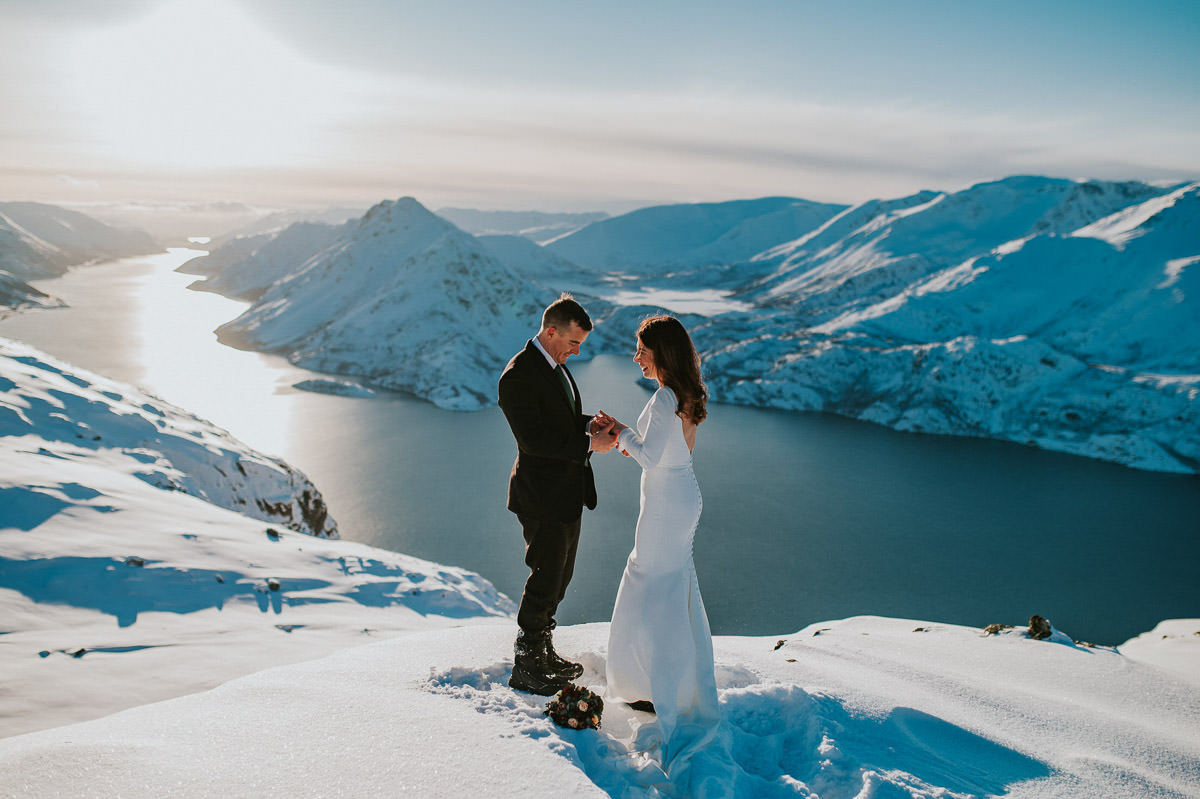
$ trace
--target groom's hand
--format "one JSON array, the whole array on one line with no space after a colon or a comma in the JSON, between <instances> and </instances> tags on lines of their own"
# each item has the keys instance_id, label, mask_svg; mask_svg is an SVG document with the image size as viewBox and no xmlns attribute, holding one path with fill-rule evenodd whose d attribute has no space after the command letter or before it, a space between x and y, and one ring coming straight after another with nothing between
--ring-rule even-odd
<instances>
[{"instance_id":1,"label":"groom's hand","mask_svg":"<svg viewBox=\"0 0 1200 799\"><path fill-rule=\"evenodd\" d=\"M616 443L617 437L612 424L599 428L594 428L591 437L591 450L596 452L603 453L608 451L614 447Z\"/></svg>"}]
</instances>

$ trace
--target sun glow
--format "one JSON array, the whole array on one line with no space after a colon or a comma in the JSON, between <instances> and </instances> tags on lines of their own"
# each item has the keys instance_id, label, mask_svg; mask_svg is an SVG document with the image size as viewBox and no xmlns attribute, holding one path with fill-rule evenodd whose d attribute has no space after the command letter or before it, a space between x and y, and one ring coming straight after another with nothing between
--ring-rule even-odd
<instances>
[{"instance_id":1,"label":"sun glow","mask_svg":"<svg viewBox=\"0 0 1200 799\"><path fill-rule=\"evenodd\" d=\"M101 154L132 164L179 168L207 168L286 165L319 159L330 127L352 122L360 77L310 60L284 46L267 30L222 0L178 0L157 7L151 14L131 24L90 32L73 41L64 67L86 135Z\"/></svg>"}]
</instances>

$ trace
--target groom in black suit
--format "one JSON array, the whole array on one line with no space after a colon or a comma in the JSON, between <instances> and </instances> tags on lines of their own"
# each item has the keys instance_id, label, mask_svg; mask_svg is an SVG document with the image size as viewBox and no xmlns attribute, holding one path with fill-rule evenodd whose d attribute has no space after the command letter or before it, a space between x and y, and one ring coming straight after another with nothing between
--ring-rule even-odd
<instances>
[{"instance_id":1,"label":"groom in black suit","mask_svg":"<svg viewBox=\"0 0 1200 799\"><path fill-rule=\"evenodd\" d=\"M556 624L554 616L573 573L583 507L596 508L596 492L590 461L591 452L606 452L616 444L611 425L601 429L582 409L579 391L564 363L572 355L577 355L593 324L584 309L566 293L544 310L540 331L507 365L498 381L499 403L516 440L518 452L509 480L507 507L519 517L525 542L525 563L531 569L519 606L514 668L509 685L516 689L549 696L583 672L583 666L561 658L554 650L551 634Z\"/></svg>"}]
</instances>

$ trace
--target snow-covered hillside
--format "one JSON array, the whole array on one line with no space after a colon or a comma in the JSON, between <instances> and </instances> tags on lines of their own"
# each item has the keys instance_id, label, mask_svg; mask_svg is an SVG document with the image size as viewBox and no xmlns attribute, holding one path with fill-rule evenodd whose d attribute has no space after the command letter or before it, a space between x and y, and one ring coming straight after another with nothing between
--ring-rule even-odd
<instances>
[{"instance_id":1,"label":"snow-covered hillside","mask_svg":"<svg viewBox=\"0 0 1200 799\"><path fill-rule=\"evenodd\" d=\"M251 253L236 257L227 251L240 252L246 244L246 239L236 239L206 256L188 262L178 271L191 271L193 261L202 261L206 270L212 269L212 263L223 264L212 277L194 282L189 288L214 292L230 297L253 301L262 295L275 282L301 270L308 259L318 254L333 243L350 223L340 226L309 222L298 222L275 235L261 240Z\"/></svg>"},{"instance_id":2,"label":"snow-covered hillside","mask_svg":"<svg viewBox=\"0 0 1200 799\"><path fill-rule=\"evenodd\" d=\"M257 250L272 240L279 232L271 232L232 238L219 245L211 244L208 253L190 259L176 269L177 272L204 276L214 276L231 266L239 263L253 256ZM194 288L202 288L194 284Z\"/></svg>"},{"instance_id":3,"label":"snow-covered hillside","mask_svg":"<svg viewBox=\"0 0 1200 799\"><path fill-rule=\"evenodd\" d=\"M546 246L555 254L597 270L635 273L639 275L658 275L667 270L692 269L725 265L748 259L769 248L813 230L843 210L845 206L781 197L713 203L660 206L643 209L592 224L574 234L560 238Z\"/></svg>"},{"instance_id":4,"label":"snow-covered hillside","mask_svg":"<svg viewBox=\"0 0 1200 799\"><path fill-rule=\"evenodd\" d=\"M478 575L335 538L337 529L314 486L290 466L252 450L213 425L129 386L69 366L22 345L0 340L0 644L0 672L15 690L0 691L0 736L71 723L148 702L210 688L234 677L404 631L459 624L467 620L508 622L513 605Z\"/></svg>"},{"instance_id":5,"label":"snow-covered hillside","mask_svg":"<svg viewBox=\"0 0 1200 799\"><path fill-rule=\"evenodd\" d=\"M211 243L213 247L219 247L235 239L262 236L275 236L293 225L300 223L311 223L336 227L362 216L368 209L363 206L336 205L323 208L276 210L228 233L215 237Z\"/></svg>"},{"instance_id":6,"label":"snow-covered hillside","mask_svg":"<svg viewBox=\"0 0 1200 799\"><path fill-rule=\"evenodd\" d=\"M513 235L480 235L476 238L494 257L511 268L517 274L550 288L563 287L574 284L592 285L604 279L604 273L598 273L564 258L524 237Z\"/></svg>"},{"instance_id":7,"label":"snow-covered hillside","mask_svg":"<svg viewBox=\"0 0 1200 799\"><path fill-rule=\"evenodd\" d=\"M144 232L114 228L79 212L45 204L29 202L0 202L0 270L25 280L59 276L72 266L97 261L156 252L162 249Z\"/></svg>"},{"instance_id":8,"label":"snow-covered hillside","mask_svg":"<svg viewBox=\"0 0 1200 799\"><path fill-rule=\"evenodd\" d=\"M1191 342L1200 340L1200 272L1188 267L1200 258L1200 184L1169 191L1137 185L1060 184L1044 180L978 186L960 196L938 196L916 206L858 217L854 231L827 242L822 233L777 255L778 272L746 293L766 303L754 321L718 318L697 331L713 392L723 401L840 413L905 430L999 438L1163 471L1200 472L1200 353Z\"/></svg>"},{"instance_id":9,"label":"snow-covered hillside","mask_svg":"<svg viewBox=\"0 0 1200 799\"><path fill-rule=\"evenodd\" d=\"M568 213L551 213L535 211L487 211L472 209L445 207L437 210L436 214L446 219L461 229L476 236L511 235L518 236L539 244L543 244L574 232L590 224L607 218L607 214L600 212Z\"/></svg>"},{"instance_id":10,"label":"snow-covered hillside","mask_svg":"<svg viewBox=\"0 0 1200 799\"><path fill-rule=\"evenodd\" d=\"M376 205L362 218L348 225L336 243L305 263L300 270L279 281L237 319L217 329L222 342L283 353L296 364L316 370L357 376L374 386L410 392L451 410L473 410L494 403L495 381L502 366L534 331L545 304L556 295L529 282L498 261L475 239L429 211L409 197Z\"/></svg>"},{"instance_id":11,"label":"snow-covered hillside","mask_svg":"<svg viewBox=\"0 0 1200 799\"><path fill-rule=\"evenodd\" d=\"M250 517L312 535L337 539L337 528L319 491L303 475L278 459L261 455L204 420L129 386L65 364L19 342L0 338L0 435L10 443L27 436L59 444L78 454L90 451L113 453L137 463L133 471L138 478L158 488L188 494ZM14 507L52 507L36 489L10 488L6 517L11 521Z\"/></svg>"}]
</instances>

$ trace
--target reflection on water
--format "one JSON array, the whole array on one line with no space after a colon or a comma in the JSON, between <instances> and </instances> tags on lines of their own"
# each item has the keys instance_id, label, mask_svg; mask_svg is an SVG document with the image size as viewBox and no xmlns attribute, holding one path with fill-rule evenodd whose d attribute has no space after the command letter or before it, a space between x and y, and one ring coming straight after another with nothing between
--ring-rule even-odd
<instances>
[{"instance_id":1,"label":"reflection on water","mask_svg":"<svg viewBox=\"0 0 1200 799\"><path fill-rule=\"evenodd\" d=\"M967 624L1020 623L1037 612L1071 635L1101 643L1118 643L1166 618L1200 616L1194 573L1200 558L1200 479L1150 473L1005 443L915 435L833 417L714 405L699 434L695 468L706 501L695 544L697 570L713 629L719 634L787 634L813 622L865 613ZM307 473L322 490L345 537L478 571L515 599L525 579L519 524L502 506L515 446L501 413L495 407L475 413L451 413L410 397L384 393L370 400L294 391L292 383L313 375L277 357L237 351L217 344L211 330L241 312L244 304L182 288L194 278L170 271L192 253L176 252L81 269L37 286L71 303L70 309L26 313L0 321L0 335L22 340L80 366L140 385L215 422L257 448L283 457ZM612 454L595 458L600 505L586 515L576 574L558 620L564 624L607 619L636 522L639 470L631 460ZM638 371L626 357L606 356L572 364L586 403L632 423L649 394L634 382Z\"/></svg>"},{"instance_id":2,"label":"reflection on water","mask_svg":"<svg viewBox=\"0 0 1200 799\"><path fill-rule=\"evenodd\" d=\"M260 399L290 389L290 385L308 373L293 368L284 359L217 345L214 329L238 315L249 305L211 293L185 290L197 277L173 272L174 268L198 253L192 250L173 250L152 260L152 268L131 294L131 311L138 323L138 343L143 385L151 392L219 424L265 452L274 454L284 451L290 427L290 402L263 403Z\"/></svg>"}]
</instances>

